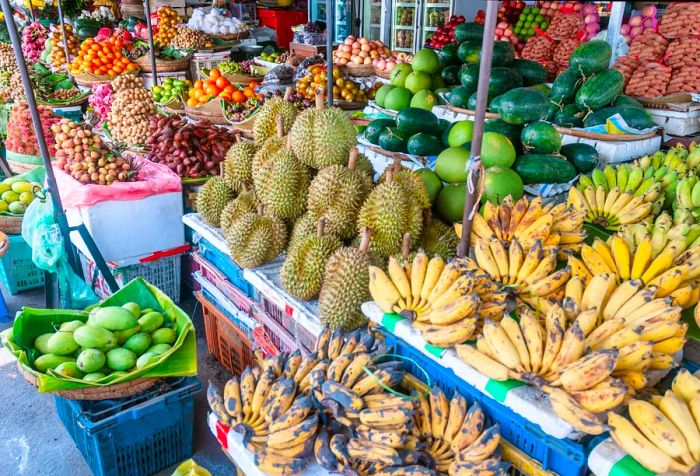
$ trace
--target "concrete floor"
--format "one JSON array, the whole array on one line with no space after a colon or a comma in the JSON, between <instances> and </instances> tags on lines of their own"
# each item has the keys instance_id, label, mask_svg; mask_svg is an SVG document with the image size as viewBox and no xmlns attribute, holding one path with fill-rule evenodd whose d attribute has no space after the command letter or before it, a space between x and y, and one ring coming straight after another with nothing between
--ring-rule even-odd
<instances>
[{"instance_id":1,"label":"concrete floor","mask_svg":"<svg viewBox=\"0 0 700 476\"><path fill-rule=\"evenodd\" d=\"M70 436L57 416L52 396L40 394L19 375L14 357L0 347L0 421L0 474L39 476L90 476L91 472ZM206 399L206 387L209 380L222 387L230 375L207 351L201 313L197 302L189 292L183 291L182 307L192 316L197 335L198 361L198 374L203 390L196 396L194 423L194 459L215 476L234 474L234 467L222 451L206 425L207 404ZM28 291L12 297L2 289L11 315L23 306L36 307L45 307L43 289ZM158 476L168 476L174 471L174 466L157 473ZM0 331L8 327L10 323L0 323Z\"/></svg>"}]
</instances>

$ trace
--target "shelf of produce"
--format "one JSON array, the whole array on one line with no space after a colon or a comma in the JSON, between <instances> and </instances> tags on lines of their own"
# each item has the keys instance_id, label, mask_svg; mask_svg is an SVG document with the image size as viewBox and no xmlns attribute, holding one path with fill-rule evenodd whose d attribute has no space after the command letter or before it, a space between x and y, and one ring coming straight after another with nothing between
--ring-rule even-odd
<instances>
[{"instance_id":1,"label":"shelf of produce","mask_svg":"<svg viewBox=\"0 0 700 476\"><path fill-rule=\"evenodd\" d=\"M290 296L281 288L279 274L283 261L283 257L279 257L275 260L261 267L253 269L244 269L243 276L257 291L282 310L307 331L317 337L322 332L322 326L317 316L317 302L302 302ZM227 256L231 256L226 242L220 230L204 222L197 212L183 215L183 223L199 234L209 243Z\"/></svg>"},{"instance_id":2,"label":"shelf of produce","mask_svg":"<svg viewBox=\"0 0 700 476\"><path fill-rule=\"evenodd\" d=\"M396 7L404 7L415 8L417 4L413 3L401 2L403 3L395 3Z\"/></svg>"},{"instance_id":3,"label":"shelf of produce","mask_svg":"<svg viewBox=\"0 0 700 476\"><path fill-rule=\"evenodd\" d=\"M242 435L234 431L229 427L219 422L213 414L209 413L207 417L207 425L225 453L237 467L239 471L247 476L267 476L267 474L259 469L255 466L253 453L247 450L242 443ZM314 463L309 465L304 471L298 474L298 476L326 476L331 473Z\"/></svg>"},{"instance_id":4,"label":"shelf of produce","mask_svg":"<svg viewBox=\"0 0 700 476\"><path fill-rule=\"evenodd\" d=\"M394 25L395 28L401 30L411 30L415 29L415 26L411 25ZM396 48L397 50L401 50L401 48ZM409 48L403 48L406 50Z\"/></svg>"},{"instance_id":5,"label":"shelf of produce","mask_svg":"<svg viewBox=\"0 0 700 476\"><path fill-rule=\"evenodd\" d=\"M588 465L591 473L597 476L652 476L656 474L648 470L639 464L633 457L628 454L610 438L606 438L592 449L588 458ZM663 473L663 476L681 476L681 473L675 472Z\"/></svg>"},{"instance_id":6,"label":"shelf of produce","mask_svg":"<svg viewBox=\"0 0 700 476\"><path fill-rule=\"evenodd\" d=\"M443 349L427 344L418 331L411 326L408 320L394 314L386 314L371 300L362 305L362 310L366 317L403 340L430 359L439 363L442 367L452 370L458 378L463 380L483 394L499 402L536 425L547 435L560 439L568 438L573 439L579 439L583 436L570 425L558 417L551 408L545 394L528 385L514 381L500 382L490 379L462 361L452 349Z\"/></svg>"},{"instance_id":7,"label":"shelf of produce","mask_svg":"<svg viewBox=\"0 0 700 476\"><path fill-rule=\"evenodd\" d=\"M449 8L451 4L447 3L426 3L426 8Z\"/></svg>"}]
</instances>

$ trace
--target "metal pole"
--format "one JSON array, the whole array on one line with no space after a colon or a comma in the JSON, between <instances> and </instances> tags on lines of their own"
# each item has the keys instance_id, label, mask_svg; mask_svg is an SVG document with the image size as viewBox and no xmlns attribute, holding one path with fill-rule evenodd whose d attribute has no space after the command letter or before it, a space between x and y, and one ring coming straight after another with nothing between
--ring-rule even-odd
<instances>
[{"instance_id":1,"label":"metal pole","mask_svg":"<svg viewBox=\"0 0 700 476\"><path fill-rule=\"evenodd\" d=\"M473 214L478 212L478 187L481 164L480 158L488 91L489 80L492 62L492 55L494 43L494 35L497 17L498 2L488 2L486 11L484 33L481 55L477 95L477 103L475 113L473 135L469 162L467 166L468 170L466 197L463 215L461 239L457 251L458 256L466 257L469 251L471 228Z\"/></svg>"},{"instance_id":2,"label":"metal pole","mask_svg":"<svg viewBox=\"0 0 700 476\"><path fill-rule=\"evenodd\" d=\"M332 50L335 30L334 26L334 12L337 0L327 0L326 9L326 50L327 72L327 98L329 106L333 106L333 87L334 83L333 72L333 63Z\"/></svg>"},{"instance_id":3,"label":"metal pole","mask_svg":"<svg viewBox=\"0 0 700 476\"><path fill-rule=\"evenodd\" d=\"M64 17L63 15L62 8L61 4L62 0L56 0L57 2L58 14L63 43L64 50L66 58L66 63L65 68L67 68L71 61L70 54L65 27Z\"/></svg>"},{"instance_id":4,"label":"metal pole","mask_svg":"<svg viewBox=\"0 0 700 476\"><path fill-rule=\"evenodd\" d=\"M152 72L153 80L153 85L157 85L158 83L156 67L156 63L154 43L153 38L153 31L151 17L150 0L144 0L144 6L148 32L148 37L150 60Z\"/></svg>"}]
</instances>

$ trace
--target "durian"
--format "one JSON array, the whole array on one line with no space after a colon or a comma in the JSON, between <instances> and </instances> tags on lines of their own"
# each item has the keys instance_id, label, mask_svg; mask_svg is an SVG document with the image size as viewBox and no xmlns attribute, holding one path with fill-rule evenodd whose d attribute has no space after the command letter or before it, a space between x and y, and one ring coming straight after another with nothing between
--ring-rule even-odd
<instances>
[{"instance_id":1,"label":"durian","mask_svg":"<svg viewBox=\"0 0 700 476\"><path fill-rule=\"evenodd\" d=\"M262 265L276 258L285 248L287 237L287 230L285 224L279 219L263 213L263 206L259 204L257 212L246 213L237 220L224 232L232 257L243 268L254 268Z\"/></svg>"},{"instance_id":2,"label":"durian","mask_svg":"<svg viewBox=\"0 0 700 476\"><path fill-rule=\"evenodd\" d=\"M381 256L386 257L400 252L404 233L410 233L411 243L417 243L422 231L422 208L416 199L402 183L393 181L393 172L388 170L385 182L377 186L370 194L360 210L357 222L358 231L366 227L371 229L373 238L371 248Z\"/></svg>"},{"instance_id":3,"label":"durian","mask_svg":"<svg viewBox=\"0 0 700 476\"><path fill-rule=\"evenodd\" d=\"M256 143L261 144L266 140L276 134L277 128L277 119L280 115L284 121L282 123L283 129L282 135L286 135L290 130L298 114L298 109L290 102L286 98L275 97L266 101L256 115L255 121L253 125L253 136Z\"/></svg>"},{"instance_id":4,"label":"durian","mask_svg":"<svg viewBox=\"0 0 700 476\"><path fill-rule=\"evenodd\" d=\"M291 129L290 134L292 141L292 148L301 162L311 167L319 169L336 164L343 165L347 164L349 150L356 144L356 131L346 114L338 108L323 108L323 99L322 95L316 95L316 108L310 108L303 111L298 117Z\"/></svg>"},{"instance_id":5,"label":"durian","mask_svg":"<svg viewBox=\"0 0 700 476\"><path fill-rule=\"evenodd\" d=\"M310 178L310 171L307 166L301 163L290 149L284 148L278 151L274 159L264 166L266 170L260 174L265 179L255 183L258 198L265 206L266 212L278 218L294 220L305 212Z\"/></svg>"},{"instance_id":6,"label":"durian","mask_svg":"<svg viewBox=\"0 0 700 476\"><path fill-rule=\"evenodd\" d=\"M241 141L232 145L228 151L224 163L223 176L226 182L231 189L237 192L241 191L244 184L252 185L252 166L253 158L259 147L254 142L246 141Z\"/></svg>"},{"instance_id":7,"label":"durian","mask_svg":"<svg viewBox=\"0 0 700 476\"><path fill-rule=\"evenodd\" d=\"M256 212L257 204L255 193L247 190L247 185L244 184L244 190L240 193L238 197L228 203L221 212L220 219L220 227L222 230L226 230L243 215L247 213Z\"/></svg>"},{"instance_id":8,"label":"durian","mask_svg":"<svg viewBox=\"0 0 700 476\"><path fill-rule=\"evenodd\" d=\"M307 301L317 297L320 290L327 261L333 252L340 248L342 244L338 238L331 234L324 234L324 221L320 219L316 235L308 236L293 248L289 249L280 273L282 284L289 294L299 299Z\"/></svg>"},{"instance_id":9,"label":"durian","mask_svg":"<svg viewBox=\"0 0 700 476\"><path fill-rule=\"evenodd\" d=\"M267 166L273 162L278 152L287 146L288 139L283 134L282 124L283 120L281 116L278 119L278 128L277 135L268 138L259 148L253 158L252 165L252 176L255 187L259 187L260 184L268 180L267 173L270 170Z\"/></svg>"},{"instance_id":10,"label":"durian","mask_svg":"<svg viewBox=\"0 0 700 476\"><path fill-rule=\"evenodd\" d=\"M320 218L309 211L307 211L295 221L291 231L288 243L288 253L298 244L306 238L317 232L317 224Z\"/></svg>"},{"instance_id":11,"label":"durian","mask_svg":"<svg viewBox=\"0 0 700 476\"><path fill-rule=\"evenodd\" d=\"M201 188L197 195L196 206L199 213L204 220L217 228L220 224L220 216L227 203L233 199L235 195L234 191L230 189L221 176L216 176L209 179Z\"/></svg>"},{"instance_id":12,"label":"durian","mask_svg":"<svg viewBox=\"0 0 700 476\"><path fill-rule=\"evenodd\" d=\"M333 233L344 239L351 239L355 234L355 226L358 212L371 190L372 186L371 179L364 173L355 169L357 157L357 150L352 148L348 166L334 165L321 169L310 184L308 195L308 209L317 217L323 217L326 221L326 228L328 232Z\"/></svg>"},{"instance_id":13,"label":"durian","mask_svg":"<svg viewBox=\"0 0 700 476\"><path fill-rule=\"evenodd\" d=\"M371 178L369 179L374 179L375 173L376 173L374 167L369 159L363 154L358 154L356 166L356 170L361 171Z\"/></svg>"},{"instance_id":14,"label":"durian","mask_svg":"<svg viewBox=\"0 0 700 476\"><path fill-rule=\"evenodd\" d=\"M436 218L431 217L427 212L424 222L423 231L421 235L419 245L429 255L439 254L445 261L456 255L459 238L452 227L450 227L443 222Z\"/></svg>"},{"instance_id":15,"label":"durian","mask_svg":"<svg viewBox=\"0 0 700 476\"><path fill-rule=\"evenodd\" d=\"M333 329L340 328L347 330L352 330L365 325L367 321L360 308L361 304L370 299L368 287L369 277L368 267L370 262L367 256L367 252L369 245L369 230L364 230L362 242L359 248L347 247L340 248L333 253L329 259L324 272L323 283L319 296L318 307L319 318L322 323Z\"/></svg>"},{"instance_id":16,"label":"durian","mask_svg":"<svg viewBox=\"0 0 700 476\"><path fill-rule=\"evenodd\" d=\"M393 180L405 186L409 194L413 196L415 200L419 203L422 208L431 208L431 203L422 178L412 170L409 169L402 166L400 162L400 158L396 158L391 166L382 175L379 180L379 184L385 181L387 171L391 169L393 173Z\"/></svg>"}]
</instances>

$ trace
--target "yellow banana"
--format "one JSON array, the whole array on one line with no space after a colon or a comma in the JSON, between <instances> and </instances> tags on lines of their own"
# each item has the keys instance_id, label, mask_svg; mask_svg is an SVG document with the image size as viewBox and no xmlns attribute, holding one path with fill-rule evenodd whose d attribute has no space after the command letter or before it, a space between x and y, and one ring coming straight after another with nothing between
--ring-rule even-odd
<instances>
[{"instance_id":1,"label":"yellow banana","mask_svg":"<svg viewBox=\"0 0 700 476\"><path fill-rule=\"evenodd\" d=\"M569 255L567 263L570 267L572 271L572 276L578 277L582 282L584 286L588 283L593 276L586 266L585 263L578 258L572 255Z\"/></svg>"},{"instance_id":2,"label":"yellow banana","mask_svg":"<svg viewBox=\"0 0 700 476\"><path fill-rule=\"evenodd\" d=\"M604 308L603 307L602 317L604 321L612 319L617 313L639 290L643 285L642 281L638 279L625 281L615 288Z\"/></svg>"},{"instance_id":3,"label":"yellow banana","mask_svg":"<svg viewBox=\"0 0 700 476\"><path fill-rule=\"evenodd\" d=\"M268 449L264 449L255 453L254 460L256 466L264 473L276 476L283 476L296 474L302 472L308 464L308 458L290 458L276 454Z\"/></svg>"},{"instance_id":4,"label":"yellow banana","mask_svg":"<svg viewBox=\"0 0 700 476\"><path fill-rule=\"evenodd\" d=\"M545 296L557 290L567 282L570 276L570 269L568 266L551 274L546 277L534 282L530 283L526 290L535 296Z\"/></svg>"},{"instance_id":5,"label":"yellow banana","mask_svg":"<svg viewBox=\"0 0 700 476\"><path fill-rule=\"evenodd\" d=\"M630 277L633 279L640 279L644 273L652 259L652 244L651 237L647 235L638 244L633 259Z\"/></svg>"},{"instance_id":6,"label":"yellow banana","mask_svg":"<svg viewBox=\"0 0 700 476\"><path fill-rule=\"evenodd\" d=\"M536 241L530 248L518 273L516 283L523 283L533 273L544 257L542 246L540 241Z\"/></svg>"},{"instance_id":7,"label":"yellow banana","mask_svg":"<svg viewBox=\"0 0 700 476\"><path fill-rule=\"evenodd\" d=\"M585 336L577 321L574 324L568 328L564 335L560 349L551 366L550 367L550 371L556 371L566 365L578 360L584 353L584 342Z\"/></svg>"},{"instance_id":8,"label":"yellow banana","mask_svg":"<svg viewBox=\"0 0 700 476\"><path fill-rule=\"evenodd\" d=\"M384 312L393 312L393 307L399 300L402 296L392 281L383 270L374 266L369 266L370 285L369 288L373 299Z\"/></svg>"},{"instance_id":9,"label":"yellow banana","mask_svg":"<svg viewBox=\"0 0 700 476\"><path fill-rule=\"evenodd\" d=\"M487 243L480 239L475 243L474 250L475 258L480 267L490 275L494 280L500 281L501 279L499 267Z\"/></svg>"},{"instance_id":10,"label":"yellow banana","mask_svg":"<svg viewBox=\"0 0 700 476\"><path fill-rule=\"evenodd\" d=\"M598 311L596 307L585 311L580 312L576 318L575 317L575 322L579 325L584 334L584 336L588 336L596 328ZM584 348L588 347L584 341Z\"/></svg>"},{"instance_id":11,"label":"yellow banana","mask_svg":"<svg viewBox=\"0 0 700 476\"><path fill-rule=\"evenodd\" d=\"M413 392L412 395L416 396L417 403L416 404L415 415L416 425L418 430L423 437L431 436L432 432L432 428L430 406L429 400L427 396L421 392Z\"/></svg>"},{"instance_id":12,"label":"yellow banana","mask_svg":"<svg viewBox=\"0 0 700 476\"><path fill-rule=\"evenodd\" d=\"M650 441L665 453L673 458L681 458L685 461L692 463L692 458L689 453L689 450L684 437L678 428L655 406L650 403L640 400L632 399L629 403L628 408L631 419L643 435Z\"/></svg>"},{"instance_id":13,"label":"yellow banana","mask_svg":"<svg viewBox=\"0 0 700 476\"><path fill-rule=\"evenodd\" d=\"M421 301L421 293L428 266L429 260L427 256L423 250L420 250L416 255L412 263L410 276L411 292L414 304L418 305Z\"/></svg>"},{"instance_id":14,"label":"yellow banana","mask_svg":"<svg viewBox=\"0 0 700 476\"><path fill-rule=\"evenodd\" d=\"M581 256L587 267L593 275L606 274L615 274L616 272L611 268L603 257L599 253L599 252L589 245L583 245L581 249Z\"/></svg>"},{"instance_id":15,"label":"yellow banana","mask_svg":"<svg viewBox=\"0 0 700 476\"><path fill-rule=\"evenodd\" d=\"M657 255L646 268L641 278L646 284L650 284L653 279L657 276L670 268L675 257L675 249L672 250L666 249Z\"/></svg>"},{"instance_id":16,"label":"yellow banana","mask_svg":"<svg viewBox=\"0 0 700 476\"><path fill-rule=\"evenodd\" d=\"M679 266L673 267L660 274L648 283L649 285L653 285L657 287L657 296L662 298L668 296L680 286L686 279L688 272L687 267L683 265Z\"/></svg>"},{"instance_id":17,"label":"yellow banana","mask_svg":"<svg viewBox=\"0 0 700 476\"><path fill-rule=\"evenodd\" d=\"M626 320L632 313L636 312L639 308L653 300L656 292L656 288L643 288L638 291L621 306L613 316L614 319L621 319Z\"/></svg>"},{"instance_id":18,"label":"yellow banana","mask_svg":"<svg viewBox=\"0 0 700 476\"><path fill-rule=\"evenodd\" d=\"M584 433L595 435L605 432L605 427L598 417L584 408L571 396L566 392L558 388L549 388L548 391L552 407L556 414L563 420Z\"/></svg>"},{"instance_id":19,"label":"yellow banana","mask_svg":"<svg viewBox=\"0 0 700 476\"><path fill-rule=\"evenodd\" d=\"M460 320L448 325L424 325L422 331L423 338L429 343L435 346L442 347L450 347L453 345L462 343L470 339L476 330L477 320L476 315L464 317Z\"/></svg>"},{"instance_id":20,"label":"yellow banana","mask_svg":"<svg viewBox=\"0 0 700 476\"><path fill-rule=\"evenodd\" d=\"M288 428L271 433L267 438L266 444L269 448L276 449L282 449L294 446L311 438L315 435L318 425L318 414L314 413L301 422Z\"/></svg>"},{"instance_id":21,"label":"yellow banana","mask_svg":"<svg viewBox=\"0 0 700 476\"><path fill-rule=\"evenodd\" d=\"M509 368L515 370L522 371L522 367L518 353L514 345L510 340L507 333L497 324L490 320L485 320L483 327L482 332L490 348L494 353L499 361Z\"/></svg>"},{"instance_id":22,"label":"yellow banana","mask_svg":"<svg viewBox=\"0 0 700 476\"><path fill-rule=\"evenodd\" d=\"M618 235L616 234L611 237L611 249L612 255L617 271L618 276L624 281L630 279L631 271L631 257L629 248L626 241Z\"/></svg>"},{"instance_id":23,"label":"yellow banana","mask_svg":"<svg viewBox=\"0 0 700 476\"><path fill-rule=\"evenodd\" d=\"M593 413L601 413L615 408L624 402L628 392L628 388L620 379L609 378L587 390L571 392L572 397L584 408Z\"/></svg>"},{"instance_id":24,"label":"yellow banana","mask_svg":"<svg viewBox=\"0 0 700 476\"><path fill-rule=\"evenodd\" d=\"M651 358L652 350L652 343L645 341L636 341L624 346L619 349L618 358L615 367L616 371L632 369L638 362ZM634 369L632 370L643 370L645 369Z\"/></svg>"},{"instance_id":25,"label":"yellow banana","mask_svg":"<svg viewBox=\"0 0 700 476\"><path fill-rule=\"evenodd\" d=\"M566 284L565 292L565 296L571 299L580 307L582 299L583 291L583 283L581 279L576 275L572 275Z\"/></svg>"},{"instance_id":26,"label":"yellow banana","mask_svg":"<svg viewBox=\"0 0 700 476\"><path fill-rule=\"evenodd\" d=\"M367 353L362 353L358 354L353 354L351 362L345 368L342 376L339 382L346 387L351 388L357 381L360 377L365 375L364 370L371 362L371 356Z\"/></svg>"},{"instance_id":27,"label":"yellow banana","mask_svg":"<svg viewBox=\"0 0 700 476\"><path fill-rule=\"evenodd\" d=\"M500 436L499 425L496 424L483 431L483 433L469 446L459 451L455 459L461 463L467 462L480 462L489 458L497 448L500 442Z\"/></svg>"},{"instance_id":28,"label":"yellow banana","mask_svg":"<svg viewBox=\"0 0 700 476\"><path fill-rule=\"evenodd\" d=\"M401 264L392 255L389 259L387 268L389 277L400 294L410 306L412 303L412 295L411 284Z\"/></svg>"},{"instance_id":29,"label":"yellow banana","mask_svg":"<svg viewBox=\"0 0 700 476\"><path fill-rule=\"evenodd\" d=\"M694 461L700 460L700 432L696 423L687 405L680 396L676 395L672 390L667 390L663 397L659 400L657 406L661 411L681 432L686 442L689 451Z\"/></svg>"},{"instance_id":30,"label":"yellow banana","mask_svg":"<svg viewBox=\"0 0 700 476\"><path fill-rule=\"evenodd\" d=\"M474 443L482 432L484 426L485 416L478 403L476 401L467 411L460 429L457 434L453 436L451 447L454 452L458 452Z\"/></svg>"},{"instance_id":31,"label":"yellow banana","mask_svg":"<svg viewBox=\"0 0 700 476\"><path fill-rule=\"evenodd\" d=\"M510 244L509 251L508 262L509 266L507 274L508 278L507 282L508 284L517 282L518 273L522 266L524 261L524 254L522 248L520 244L517 240L512 240Z\"/></svg>"},{"instance_id":32,"label":"yellow banana","mask_svg":"<svg viewBox=\"0 0 700 476\"><path fill-rule=\"evenodd\" d=\"M498 268L498 273L502 279L507 279L509 271L508 255L500 240L496 239L492 239L488 244L489 248Z\"/></svg>"},{"instance_id":33,"label":"yellow banana","mask_svg":"<svg viewBox=\"0 0 700 476\"><path fill-rule=\"evenodd\" d=\"M606 243L602 241L599 237L596 237L591 247L591 248L597 252L600 257L604 262L611 273L616 274L617 272L617 268L615 260L610 249Z\"/></svg>"},{"instance_id":34,"label":"yellow banana","mask_svg":"<svg viewBox=\"0 0 700 476\"><path fill-rule=\"evenodd\" d=\"M510 379L510 372L508 368L500 362L488 355L467 344L455 346L458 357L466 363L481 373L492 379L499 381L504 381ZM480 338L478 342L483 341Z\"/></svg>"},{"instance_id":35,"label":"yellow banana","mask_svg":"<svg viewBox=\"0 0 700 476\"><path fill-rule=\"evenodd\" d=\"M472 235L485 240L489 240L495 237L493 232L486 221L479 213L475 213L472 219L472 223L471 227ZM461 235L461 232L457 235Z\"/></svg>"},{"instance_id":36,"label":"yellow banana","mask_svg":"<svg viewBox=\"0 0 700 476\"><path fill-rule=\"evenodd\" d=\"M522 368L526 371L531 371L530 359L528 349L518 323L509 316L505 316L499 323L501 327L505 332L510 341L516 349Z\"/></svg>"},{"instance_id":37,"label":"yellow banana","mask_svg":"<svg viewBox=\"0 0 700 476\"><path fill-rule=\"evenodd\" d=\"M475 293L470 295L463 295L458 297L439 308L434 308L428 313L428 318L431 323L437 325L450 325L466 317L473 316L478 308L479 302L479 295Z\"/></svg>"},{"instance_id":38,"label":"yellow banana","mask_svg":"<svg viewBox=\"0 0 700 476\"><path fill-rule=\"evenodd\" d=\"M580 359L560 369L559 381L565 390L570 391L580 391L588 389L598 384L610 376L615 367L617 361L618 351L614 349L607 349L592 352L587 354Z\"/></svg>"},{"instance_id":39,"label":"yellow banana","mask_svg":"<svg viewBox=\"0 0 700 476\"><path fill-rule=\"evenodd\" d=\"M420 300L426 303L433 289L439 280L445 267L444 259L438 255L429 260L420 293Z\"/></svg>"},{"instance_id":40,"label":"yellow banana","mask_svg":"<svg viewBox=\"0 0 700 476\"><path fill-rule=\"evenodd\" d=\"M431 390L429 397L431 412L431 429L433 437L438 438L443 438L446 426L447 426L450 406L447 398L442 390L435 385Z\"/></svg>"},{"instance_id":41,"label":"yellow banana","mask_svg":"<svg viewBox=\"0 0 700 476\"><path fill-rule=\"evenodd\" d=\"M262 413L265 421L269 424L276 420L286 412L291 407L294 402L296 393L296 385L293 379L280 379L273 384L263 405Z\"/></svg>"},{"instance_id":42,"label":"yellow banana","mask_svg":"<svg viewBox=\"0 0 700 476\"><path fill-rule=\"evenodd\" d=\"M223 398L226 411L235 423L241 423L243 420L243 405L240 388L240 383L237 377L234 376L225 384Z\"/></svg>"},{"instance_id":43,"label":"yellow banana","mask_svg":"<svg viewBox=\"0 0 700 476\"><path fill-rule=\"evenodd\" d=\"M700 394L700 379L692 374L686 368L681 368L675 377L672 383L672 391L687 403Z\"/></svg>"},{"instance_id":44,"label":"yellow banana","mask_svg":"<svg viewBox=\"0 0 700 476\"><path fill-rule=\"evenodd\" d=\"M607 338L597 342L591 346L591 350L606 349L614 349L612 348L620 349L632 343L639 341L642 328L641 327L635 328L628 328L624 327Z\"/></svg>"},{"instance_id":45,"label":"yellow banana","mask_svg":"<svg viewBox=\"0 0 700 476\"><path fill-rule=\"evenodd\" d=\"M381 444L396 449L400 449L405 445L408 434L407 430L402 430L398 431L394 429L388 430L382 430L374 429L365 425L359 425L356 430L360 439L374 443Z\"/></svg>"},{"instance_id":46,"label":"yellow banana","mask_svg":"<svg viewBox=\"0 0 700 476\"><path fill-rule=\"evenodd\" d=\"M393 408L389 409L372 410L366 409L362 410L359 414L359 418L361 423L368 426L379 429L384 428L388 428L402 425L408 422L412 416L412 412L404 408Z\"/></svg>"},{"instance_id":47,"label":"yellow banana","mask_svg":"<svg viewBox=\"0 0 700 476\"><path fill-rule=\"evenodd\" d=\"M247 367L241 375L241 387L240 389L243 408L244 423L249 423L255 416L252 411L252 403L256 382L251 368Z\"/></svg>"},{"instance_id":48,"label":"yellow banana","mask_svg":"<svg viewBox=\"0 0 700 476\"><path fill-rule=\"evenodd\" d=\"M604 308L607 302L609 297L615 288L615 281L612 274L596 274L588 283L582 297L581 306L581 310L585 310L597 307L599 310Z\"/></svg>"},{"instance_id":49,"label":"yellow banana","mask_svg":"<svg viewBox=\"0 0 700 476\"><path fill-rule=\"evenodd\" d=\"M686 340L685 337L673 337L653 344L652 349L653 352L658 352L673 355L682 350Z\"/></svg>"},{"instance_id":50,"label":"yellow banana","mask_svg":"<svg viewBox=\"0 0 700 476\"><path fill-rule=\"evenodd\" d=\"M436 283L428 296L427 301L434 302L436 298L446 292L459 277L461 273L457 265L453 262L446 265L443 269Z\"/></svg>"},{"instance_id":51,"label":"yellow banana","mask_svg":"<svg viewBox=\"0 0 700 476\"><path fill-rule=\"evenodd\" d=\"M446 426L444 432L444 439L450 443L452 443L454 437L458 434L462 427L467 411L467 400L459 392L455 392L450 402L449 409L449 414Z\"/></svg>"},{"instance_id":52,"label":"yellow banana","mask_svg":"<svg viewBox=\"0 0 700 476\"><path fill-rule=\"evenodd\" d=\"M673 337L677 333L680 328L680 324L672 320L664 320L652 323L642 327L640 338L647 341L656 342L664 340Z\"/></svg>"}]
</instances>

